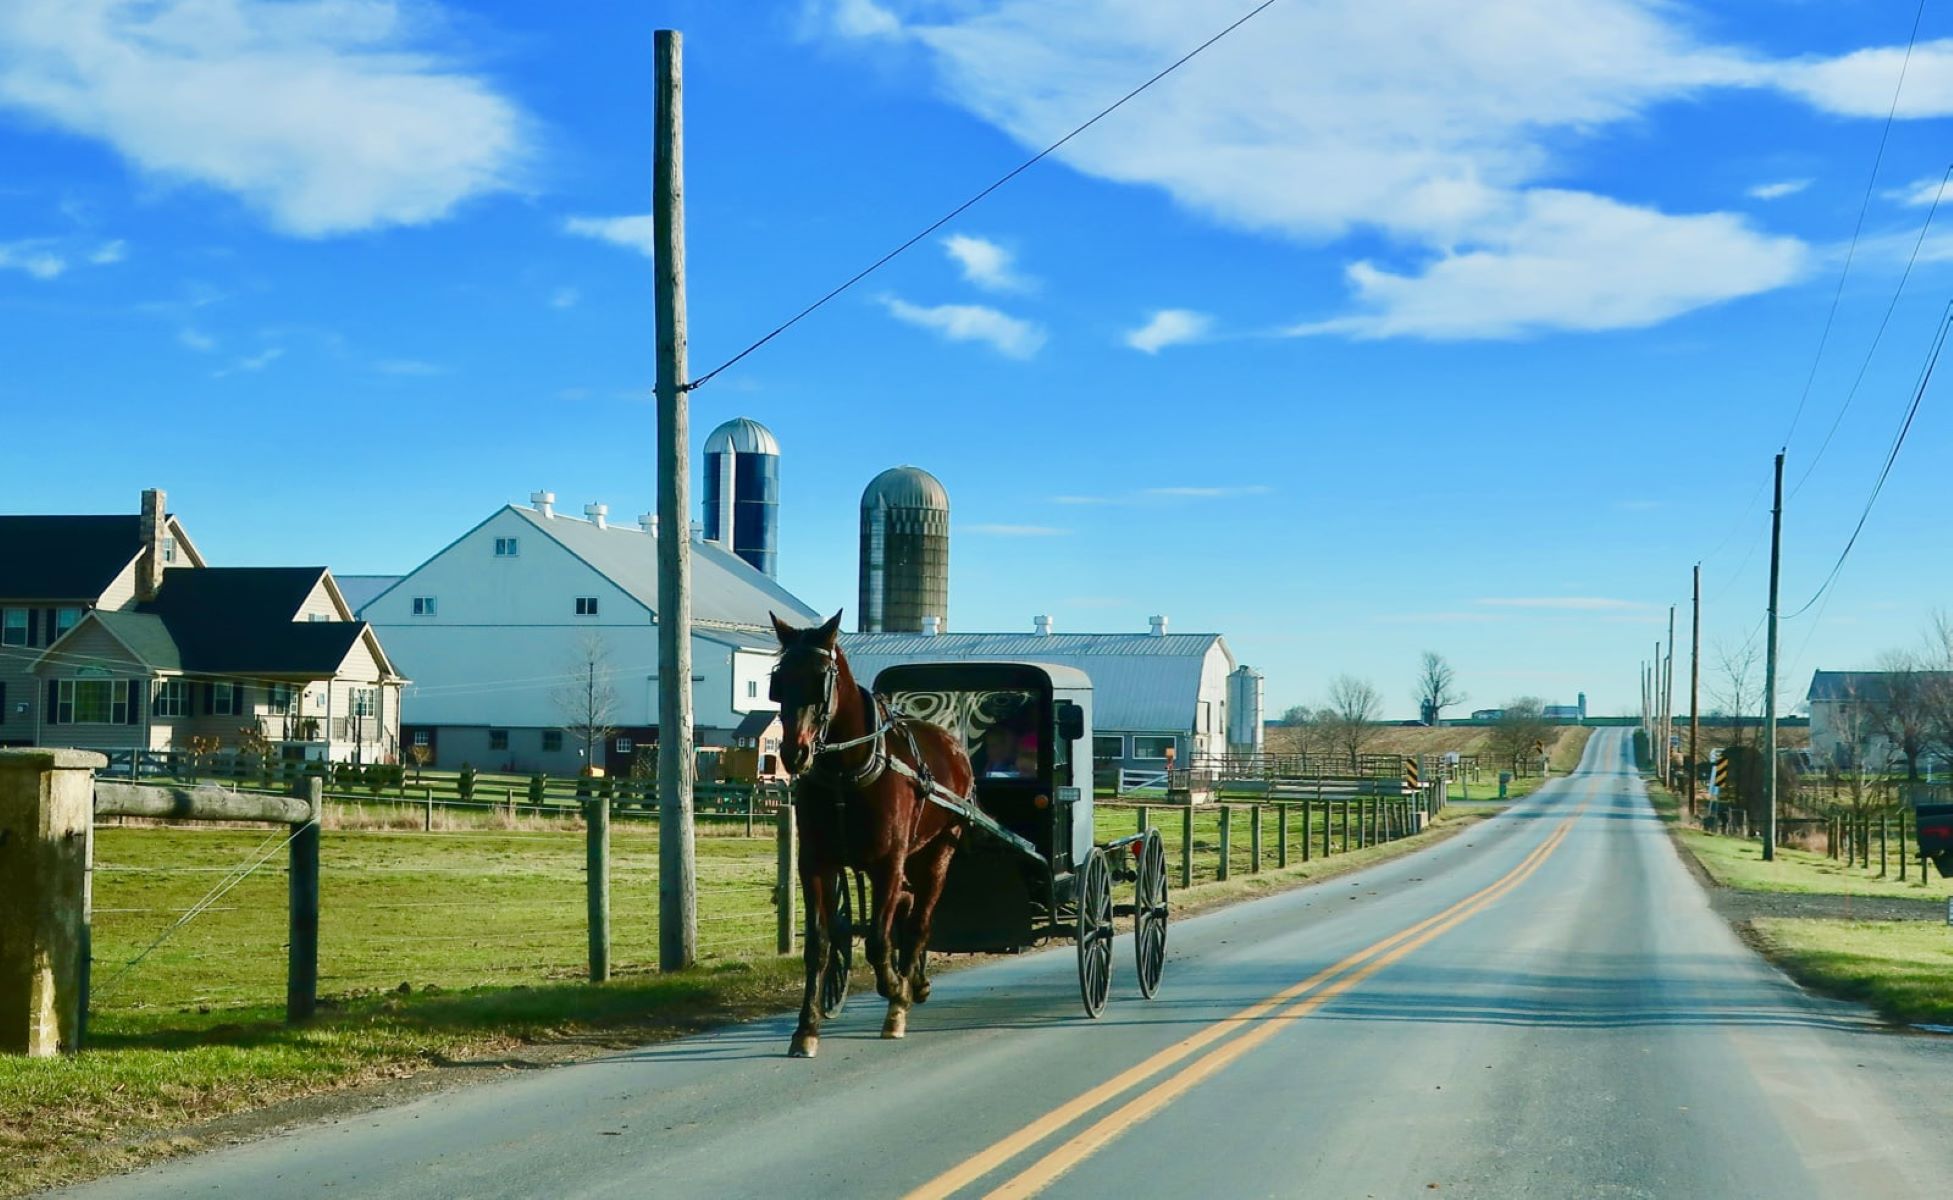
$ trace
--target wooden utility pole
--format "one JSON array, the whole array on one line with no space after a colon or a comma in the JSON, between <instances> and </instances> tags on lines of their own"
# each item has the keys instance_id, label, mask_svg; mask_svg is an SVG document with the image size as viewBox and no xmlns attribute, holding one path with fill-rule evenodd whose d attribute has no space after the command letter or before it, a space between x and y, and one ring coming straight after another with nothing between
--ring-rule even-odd
<instances>
[{"instance_id":1,"label":"wooden utility pole","mask_svg":"<svg viewBox=\"0 0 1953 1200\"><path fill-rule=\"evenodd\" d=\"M664 972L687 968L695 962L697 940L692 792L694 776L689 545L687 351L684 251L681 35L673 29L655 33L655 109L654 198L657 448L659 684L659 963Z\"/></svg>"},{"instance_id":2,"label":"wooden utility pole","mask_svg":"<svg viewBox=\"0 0 1953 1200\"><path fill-rule=\"evenodd\" d=\"M1689 814L1695 816L1697 809L1697 788L1699 725L1699 665L1701 622L1701 571L1699 562L1693 570L1692 605L1692 644L1691 648L1690 719L1687 796Z\"/></svg>"},{"instance_id":3,"label":"wooden utility pole","mask_svg":"<svg viewBox=\"0 0 1953 1200\"><path fill-rule=\"evenodd\" d=\"M1664 730L1661 754L1661 776L1664 787L1672 787L1670 768L1672 762L1671 747L1674 739L1673 684L1674 632L1676 607L1671 604L1669 613L1668 634L1664 663L1664 682L1663 705Z\"/></svg>"},{"instance_id":4,"label":"wooden utility pole","mask_svg":"<svg viewBox=\"0 0 1953 1200\"><path fill-rule=\"evenodd\" d=\"M1764 761L1763 765L1765 802L1762 856L1767 861L1774 860L1777 829L1777 789L1778 785L1776 699L1778 644L1778 603L1781 539L1782 485L1784 455L1781 451L1775 456L1774 470L1775 475L1771 531L1771 550L1767 618L1765 694L1763 702L1765 731Z\"/></svg>"}]
</instances>

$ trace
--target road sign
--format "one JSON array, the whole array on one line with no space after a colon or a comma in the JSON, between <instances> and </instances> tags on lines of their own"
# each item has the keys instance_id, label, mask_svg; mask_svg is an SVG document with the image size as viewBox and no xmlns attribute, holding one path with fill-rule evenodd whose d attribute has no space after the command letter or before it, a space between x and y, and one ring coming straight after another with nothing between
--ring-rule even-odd
<instances>
[{"instance_id":1,"label":"road sign","mask_svg":"<svg viewBox=\"0 0 1953 1200\"><path fill-rule=\"evenodd\" d=\"M1542 755L1545 751L1543 740L1536 740L1534 748L1534 755Z\"/></svg>"},{"instance_id":2,"label":"road sign","mask_svg":"<svg viewBox=\"0 0 1953 1200\"><path fill-rule=\"evenodd\" d=\"M1722 789L1728 786L1729 778L1730 760L1725 757L1718 757L1713 764L1711 791L1711 796L1719 796Z\"/></svg>"},{"instance_id":3,"label":"road sign","mask_svg":"<svg viewBox=\"0 0 1953 1200\"><path fill-rule=\"evenodd\" d=\"M1417 759L1407 755L1403 760L1403 780L1408 786L1415 787L1420 785L1420 774Z\"/></svg>"}]
</instances>

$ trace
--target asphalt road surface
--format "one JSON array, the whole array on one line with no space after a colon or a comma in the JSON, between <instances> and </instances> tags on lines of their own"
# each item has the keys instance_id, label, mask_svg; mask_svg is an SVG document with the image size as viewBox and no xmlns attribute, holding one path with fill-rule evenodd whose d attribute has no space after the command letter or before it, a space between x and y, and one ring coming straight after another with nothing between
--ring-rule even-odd
<instances>
[{"instance_id":1,"label":"asphalt road surface","mask_svg":"<svg viewBox=\"0 0 1953 1200\"><path fill-rule=\"evenodd\" d=\"M1579 772L1459 837L1388 865L1174 925L1164 990L1152 1003L1137 997L1128 938L1117 943L1113 999L1101 1021L1081 1017L1070 947L942 977L902 1043L879 1041L880 1005L860 996L825 1030L818 1060L785 1059L790 1016L443 1095L76 1189L83 1196L735 1197L959 1195L1415 1197L1943 1197L1953 1191L1953 1038L1884 1032L1855 1007L1808 998L1744 947L1711 910L1659 826L1626 762L1624 730L1597 732Z\"/></svg>"}]
</instances>

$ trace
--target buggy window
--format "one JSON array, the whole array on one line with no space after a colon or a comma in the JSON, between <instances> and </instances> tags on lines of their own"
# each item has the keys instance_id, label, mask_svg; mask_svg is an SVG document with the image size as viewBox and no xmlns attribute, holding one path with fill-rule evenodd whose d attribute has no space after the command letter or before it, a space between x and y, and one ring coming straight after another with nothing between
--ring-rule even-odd
<instances>
[{"instance_id":1,"label":"buggy window","mask_svg":"<svg viewBox=\"0 0 1953 1200\"><path fill-rule=\"evenodd\" d=\"M969 754L978 779L1031 780L1038 778L1044 732L1038 695L1024 688L965 691L912 691L895 693L890 697L899 713L931 722L959 737Z\"/></svg>"}]
</instances>

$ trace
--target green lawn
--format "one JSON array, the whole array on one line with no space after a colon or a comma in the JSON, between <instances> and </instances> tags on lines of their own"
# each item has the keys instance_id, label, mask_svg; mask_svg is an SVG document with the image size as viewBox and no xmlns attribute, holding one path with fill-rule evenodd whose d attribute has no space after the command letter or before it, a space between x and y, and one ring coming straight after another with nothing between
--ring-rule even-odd
<instances>
[{"instance_id":1,"label":"green lawn","mask_svg":"<svg viewBox=\"0 0 1953 1200\"><path fill-rule=\"evenodd\" d=\"M1936 922L1871 922L1798 919L1761 919L1752 924L1773 958L1796 978L1830 993L1867 1002L1890 1020L1953 1025L1953 929Z\"/></svg>"},{"instance_id":2,"label":"green lawn","mask_svg":"<svg viewBox=\"0 0 1953 1200\"><path fill-rule=\"evenodd\" d=\"M1953 895L1953 880L1941 879L1932 871L1922 887L1917 862L1909 865L1909 881L1899 882L1895 840L1889 875L1880 879L1876 865L1868 869L1796 849L1778 848L1774 861L1763 862L1761 842L1712 834L1697 829L1679 828L1678 838L1717 882L1725 886L1752 891L1927 899Z\"/></svg>"}]
</instances>

